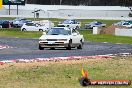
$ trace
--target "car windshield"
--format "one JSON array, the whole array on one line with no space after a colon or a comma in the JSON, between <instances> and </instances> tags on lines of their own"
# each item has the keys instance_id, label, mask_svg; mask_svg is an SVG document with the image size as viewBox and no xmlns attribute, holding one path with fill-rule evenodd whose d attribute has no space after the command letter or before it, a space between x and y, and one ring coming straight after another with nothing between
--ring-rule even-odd
<instances>
[{"instance_id":1,"label":"car windshield","mask_svg":"<svg viewBox=\"0 0 132 88\"><path fill-rule=\"evenodd\" d=\"M52 28L52 29L48 31L47 35L70 35L71 33L70 29L68 30L67 28L67 30L63 28Z\"/></svg>"},{"instance_id":2,"label":"car windshield","mask_svg":"<svg viewBox=\"0 0 132 88\"><path fill-rule=\"evenodd\" d=\"M70 20L66 20L61 23L67 24L70 24L72 22Z\"/></svg>"}]
</instances>

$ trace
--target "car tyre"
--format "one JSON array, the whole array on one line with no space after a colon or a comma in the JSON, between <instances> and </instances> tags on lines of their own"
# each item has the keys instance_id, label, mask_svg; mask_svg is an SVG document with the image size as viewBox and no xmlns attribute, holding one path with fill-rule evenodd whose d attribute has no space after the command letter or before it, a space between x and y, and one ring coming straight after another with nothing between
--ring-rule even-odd
<instances>
[{"instance_id":1,"label":"car tyre","mask_svg":"<svg viewBox=\"0 0 132 88\"><path fill-rule=\"evenodd\" d=\"M81 39L80 44L77 48L78 49L82 49L83 45L83 43Z\"/></svg>"},{"instance_id":2,"label":"car tyre","mask_svg":"<svg viewBox=\"0 0 132 88\"><path fill-rule=\"evenodd\" d=\"M44 31L41 29L39 29L39 31Z\"/></svg>"},{"instance_id":3,"label":"car tyre","mask_svg":"<svg viewBox=\"0 0 132 88\"><path fill-rule=\"evenodd\" d=\"M72 40L70 40L67 48L65 49L70 50L71 50Z\"/></svg>"},{"instance_id":4,"label":"car tyre","mask_svg":"<svg viewBox=\"0 0 132 88\"><path fill-rule=\"evenodd\" d=\"M39 50L44 50L44 47L41 47L39 44Z\"/></svg>"},{"instance_id":5,"label":"car tyre","mask_svg":"<svg viewBox=\"0 0 132 88\"><path fill-rule=\"evenodd\" d=\"M25 27L24 29L23 27L22 31L26 31Z\"/></svg>"}]
</instances>

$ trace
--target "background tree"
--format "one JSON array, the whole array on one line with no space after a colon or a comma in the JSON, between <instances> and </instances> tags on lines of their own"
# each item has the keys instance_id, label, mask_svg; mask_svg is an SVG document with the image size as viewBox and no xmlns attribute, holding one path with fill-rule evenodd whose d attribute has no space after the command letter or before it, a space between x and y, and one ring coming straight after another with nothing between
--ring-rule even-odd
<instances>
[{"instance_id":1,"label":"background tree","mask_svg":"<svg viewBox=\"0 0 132 88\"><path fill-rule=\"evenodd\" d=\"M93 6L124 6L131 7L132 5L132 0L27 0L26 2L30 4L36 4L51 5L61 5L59 4L64 5L78 5Z\"/></svg>"}]
</instances>

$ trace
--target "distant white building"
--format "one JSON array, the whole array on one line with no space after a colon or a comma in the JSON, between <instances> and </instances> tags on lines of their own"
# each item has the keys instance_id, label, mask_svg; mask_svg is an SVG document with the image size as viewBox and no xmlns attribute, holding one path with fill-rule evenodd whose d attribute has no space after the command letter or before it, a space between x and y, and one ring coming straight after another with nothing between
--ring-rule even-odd
<instances>
[{"instance_id":1,"label":"distant white building","mask_svg":"<svg viewBox=\"0 0 132 88\"><path fill-rule=\"evenodd\" d=\"M130 11L129 8L125 7L115 6L74 6L58 5L37 5L31 4L27 4L24 6L19 6L19 12L18 16L17 13L17 6L13 6L13 4L10 8L11 8L10 13L10 15L7 14L9 14L9 6L4 6L3 9L0 9L0 17L7 17L5 16L10 17L10 16L13 17L27 17L32 18L34 17L34 13L31 13L37 10L41 10L38 12L39 18L74 18L83 19L104 18L113 18L111 19L118 18L128 18L128 15Z\"/></svg>"}]
</instances>

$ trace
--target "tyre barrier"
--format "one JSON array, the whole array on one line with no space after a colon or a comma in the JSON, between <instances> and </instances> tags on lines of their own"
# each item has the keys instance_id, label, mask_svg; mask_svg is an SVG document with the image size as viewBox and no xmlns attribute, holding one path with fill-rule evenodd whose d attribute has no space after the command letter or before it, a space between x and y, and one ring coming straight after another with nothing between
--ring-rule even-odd
<instances>
[{"instance_id":1,"label":"tyre barrier","mask_svg":"<svg viewBox=\"0 0 132 88\"><path fill-rule=\"evenodd\" d=\"M78 60L94 59L108 59L118 56L131 56L132 54L132 53L120 53L116 54L111 54L103 55L89 56L75 56L63 57L59 57L45 58L40 58L26 59L20 59L10 60L6 60L0 61L0 65L3 65L7 63L25 63L40 62L48 62L53 61L54 62L63 61Z\"/></svg>"}]
</instances>

